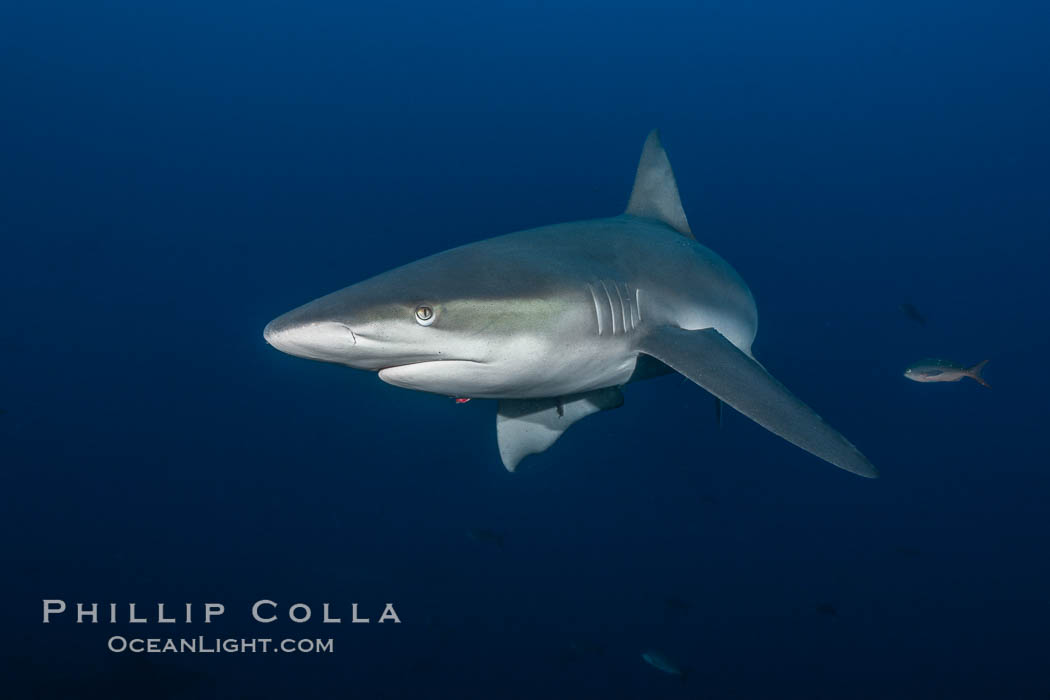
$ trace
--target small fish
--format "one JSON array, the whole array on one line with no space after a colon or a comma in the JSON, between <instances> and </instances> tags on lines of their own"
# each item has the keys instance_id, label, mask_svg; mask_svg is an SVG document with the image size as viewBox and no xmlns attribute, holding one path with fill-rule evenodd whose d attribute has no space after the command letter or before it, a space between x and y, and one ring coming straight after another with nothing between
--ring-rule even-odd
<instances>
[{"instance_id":1,"label":"small fish","mask_svg":"<svg viewBox=\"0 0 1050 700\"><path fill-rule=\"evenodd\" d=\"M925 318L915 305L909 302L906 302L899 305L899 309L910 319L922 326L925 327L927 322Z\"/></svg>"},{"instance_id":2,"label":"small fish","mask_svg":"<svg viewBox=\"0 0 1050 700\"><path fill-rule=\"evenodd\" d=\"M663 673L680 677L684 681L687 675L687 670L680 666L660 651L652 650L648 650L641 654L642 659L647 663Z\"/></svg>"},{"instance_id":3,"label":"small fish","mask_svg":"<svg viewBox=\"0 0 1050 700\"><path fill-rule=\"evenodd\" d=\"M456 404L464 404L470 401L472 399L468 398L459 397L454 400Z\"/></svg>"},{"instance_id":4,"label":"small fish","mask_svg":"<svg viewBox=\"0 0 1050 700\"><path fill-rule=\"evenodd\" d=\"M470 538L479 543L484 544L491 544L502 551L504 544L504 535L487 528L471 528L467 531Z\"/></svg>"},{"instance_id":5,"label":"small fish","mask_svg":"<svg viewBox=\"0 0 1050 700\"><path fill-rule=\"evenodd\" d=\"M965 367L945 360L935 359L924 359L910 365L904 372L905 377L917 382L953 382L958 381L965 377L969 377L986 387L991 387L980 374L988 361L988 359L970 367Z\"/></svg>"}]
</instances>

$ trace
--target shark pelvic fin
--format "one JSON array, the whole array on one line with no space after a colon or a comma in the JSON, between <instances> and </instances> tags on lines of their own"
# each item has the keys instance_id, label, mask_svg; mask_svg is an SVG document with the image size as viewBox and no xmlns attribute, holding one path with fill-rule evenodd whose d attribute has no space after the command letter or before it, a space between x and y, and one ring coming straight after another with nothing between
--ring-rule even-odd
<instances>
[{"instance_id":1,"label":"shark pelvic fin","mask_svg":"<svg viewBox=\"0 0 1050 700\"><path fill-rule=\"evenodd\" d=\"M693 238L680 198L674 175L667 155L663 147L658 130L654 129L648 136L643 148L626 213L635 216L656 219L668 225L689 238Z\"/></svg>"},{"instance_id":2,"label":"shark pelvic fin","mask_svg":"<svg viewBox=\"0 0 1050 700\"><path fill-rule=\"evenodd\" d=\"M640 342L639 351L657 358L768 430L816 456L842 469L870 478L878 477L878 471L851 443L810 408L791 393L754 360L714 329L688 330L662 325L649 333Z\"/></svg>"},{"instance_id":3,"label":"shark pelvic fin","mask_svg":"<svg viewBox=\"0 0 1050 700\"><path fill-rule=\"evenodd\" d=\"M513 472L524 457L547 450L575 421L600 411L620 407L623 403L623 395L618 387L610 387L589 392L557 398L531 399L505 399L500 401L497 414L497 433L499 449L502 461L507 470Z\"/></svg>"}]
</instances>

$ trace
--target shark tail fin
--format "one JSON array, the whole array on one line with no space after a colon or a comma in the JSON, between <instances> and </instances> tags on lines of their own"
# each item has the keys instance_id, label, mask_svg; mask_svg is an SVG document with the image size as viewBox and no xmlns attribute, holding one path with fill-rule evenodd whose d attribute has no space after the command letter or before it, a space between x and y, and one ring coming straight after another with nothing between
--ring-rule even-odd
<instances>
[{"instance_id":1,"label":"shark tail fin","mask_svg":"<svg viewBox=\"0 0 1050 700\"><path fill-rule=\"evenodd\" d=\"M981 373L989 360L984 360L967 369L967 375L972 378L983 386L991 388L987 381L983 377Z\"/></svg>"},{"instance_id":2,"label":"shark tail fin","mask_svg":"<svg viewBox=\"0 0 1050 700\"><path fill-rule=\"evenodd\" d=\"M654 129L647 137L639 162L634 183L626 213L634 216L655 219L668 225L686 237L693 238L680 198L675 178L667 155L661 141L659 130Z\"/></svg>"}]
</instances>

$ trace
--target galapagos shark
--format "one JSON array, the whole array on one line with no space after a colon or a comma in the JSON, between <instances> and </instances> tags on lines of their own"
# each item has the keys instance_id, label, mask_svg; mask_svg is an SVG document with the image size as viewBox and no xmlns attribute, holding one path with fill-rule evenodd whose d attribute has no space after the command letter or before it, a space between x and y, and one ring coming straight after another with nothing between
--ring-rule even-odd
<instances>
[{"instance_id":1,"label":"galapagos shark","mask_svg":"<svg viewBox=\"0 0 1050 700\"><path fill-rule=\"evenodd\" d=\"M572 424L587 416L623 405L622 388L630 382L676 371L771 432L835 466L865 477L877 477L877 470L859 450L767 372L751 354L757 328L757 307L747 284L727 262L695 239L683 210L676 181L658 131L652 131L645 142L626 212L615 217L550 225L491 238L434 254L316 299L274 319L264 329L264 339L276 349L295 356L377 372L380 379L395 386L454 397L499 400L496 419L499 453L506 468L513 472L524 457L547 450Z\"/></svg>"}]
</instances>

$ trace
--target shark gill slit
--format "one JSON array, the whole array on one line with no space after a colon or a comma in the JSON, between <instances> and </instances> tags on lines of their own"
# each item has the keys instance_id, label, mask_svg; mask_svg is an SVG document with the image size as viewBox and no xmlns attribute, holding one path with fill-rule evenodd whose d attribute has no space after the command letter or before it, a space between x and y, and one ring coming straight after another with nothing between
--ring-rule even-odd
<instances>
[{"instance_id":1,"label":"shark gill slit","mask_svg":"<svg viewBox=\"0 0 1050 700\"><path fill-rule=\"evenodd\" d=\"M602 286L609 303L612 332L613 337L616 335L616 310L612 298L604 281L599 279L599 282Z\"/></svg>"},{"instance_id":2,"label":"shark gill slit","mask_svg":"<svg viewBox=\"0 0 1050 700\"><path fill-rule=\"evenodd\" d=\"M635 288L635 305L637 309L638 319L639 325L642 321L641 313L640 292L640 288Z\"/></svg>"},{"instance_id":3,"label":"shark gill slit","mask_svg":"<svg viewBox=\"0 0 1050 700\"><path fill-rule=\"evenodd\" d=\"M588 283L587 286L592 298L596 315L598 333L599 337L603 335L603 330L602 317L600 308L598 298L592 285Z\"/></svg>"},{"instance_id":4,"label":"shark gill slit","mask_svg":"<svg viewBox=\"0 0 1050 700\"><path fill-rule=\"evenodd\" d=\"M628 312L624 297L619 288L618 284L614 283L614 288L617 292L619 300L621 315L623 332L626 334L628 330L627 321Z\"/></svg>"},{"instance_id":5,"label":"shark gill slit","mask_svg":"<svg viewBox=\"0 0 1050 700\"><path fill-rule=\"evenodd\" d=\"M630 291L629 284L625 283L624 286L624 297L627 301L627 314L630 321L630 327L632 331L637 327L636 312Z\"/></svg>"},{"instance_id":6,"label":"shark gill slit","mask_svg":"<svg viewBox=\"0 0 1050 700\"><path fill-rule=\"evenodd\" d=\"M623 291L621 296L624 301L625 328L628 330L634 330L634 315L631 303L630 293L628 287L625 282Z\"/></svg>"}]
</instances>

